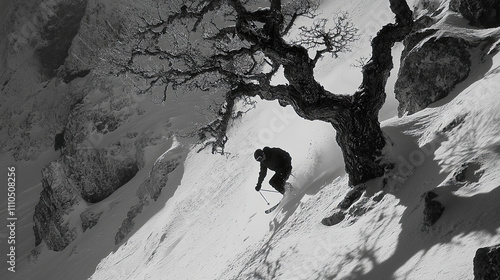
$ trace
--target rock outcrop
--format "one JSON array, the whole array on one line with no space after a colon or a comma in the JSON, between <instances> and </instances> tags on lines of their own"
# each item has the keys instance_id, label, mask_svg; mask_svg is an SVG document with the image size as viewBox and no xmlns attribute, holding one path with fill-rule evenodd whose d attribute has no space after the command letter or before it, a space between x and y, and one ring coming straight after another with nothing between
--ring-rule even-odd
<instances>
[{"instance_id":1,"label":"rock outcrop","mask_svg":"<svg viewBox=\"0 0 500 280\"><path fill-rule=\"evenodd\" d=\"M121 226L115 236L115 244L119 244L133 229L135 224L134 219L142 212L144 207L150 204L152 200L157 200L165 187L169 178L169 174L175 170L184 160L186 151L181 145L175 146L163 154L155 163L150 173L150 175L141 185L137 191L137 195L140 200L137 204L131 207L127 214L127 218L123 221Z\"/></svg>"},{"instance_id":2,"label":"rock outcrop","mask_svg":"<svg viewBox=\"0 0 500 280\"><path fill-rule=\"evenodd\" d=\"M114 18L107 18L116 3L88 0L79 0L68 3L63 1L19 3L18 12L23 12L22 5L30 5L41 10L43 16L37 17L37 26L32 22L27 23L36 35L30 38L34 43L17 52L31 53L32 60L39 62L25 68L39 71L35 79L25 82L27 86L17 88L13 81L18 81L22 76L20 70L9 76L10 81L3 85L15 101L15 94L32 94L19 100L36 100L28 116L29 122L20 117L6 131L18 140L16 146L0 143L3 149L19 151L13 155L18 159L36 159L37 155L23 146L33 146L33 150L43 150L41 146L52 147L60 152L60 158L48 165L42 172L43 189L34 214L36 245L45 242L49 249L57 251L64 249L78 234L94 226L99 219L102 212L92 212L88 206L102 201L133 178L144 164L144 147L155 144L166 132L162 130L158 133L141 128L141 133L127 129L115 132L133 117L141 114L138 103L145 98L139 100L114 77L100 76L93 71L99 60L99 52L119 36L121 13ZM14 45L23 43L15 27L9 41ZM33 135L22 131L33 131L33 127L37 127L38 135ZM17 116L14 107L5 113ZM18 123L23 124L17 132L14 128ZM32 14L26 13L23 18L29 20ZM38 92L31 89L43 86ZM47 97L40 98L35 93Z\"/></svg>"},{"instance_id":3,"label":"rock outcrop","mask_svg":"<svg viewBox=\"0 0 500 280\"><path fill-rule=\"evenodd\" d=\"M500 244L494 246L477 249L473 262L474 266L474 280L491 280L500 279Z\"/></svg>"},{"instance_id":4,"label":"rock outcrop","mask_svg":"<svg viewBox=\"0 0 500 280\"><path fill-rule=\"evenodd\" d=\"M496 27L500 26L500 0L452 0L450 3L450 9L460 13L464 18L468 19L470 24L474 26L488 28Z\"/></svg>"},{"instance_id":5,"label":"rock outcrop","mask_svg":"<svg viewBox=\"0 0 500 280\"><path fill-rule=\"evenodd\" d=\"M345 219L345 214L343 211L339 210L337 210L330 216L322 219L321 223L326 226L332 226L337 224L341 222Z\"/></svg>"},{"instance_id":6,"label":"rock outcrop","mask_svg":"<svg viewBox=\"0 0 500 280\"><path fill-rule=\"evenodd\" d=\"M76 237L77 231L77 226L70 223L68 217L73 210L80 204L84 204L83 199L79 196L77 188L77 182L73 181L68 175L68 171L62 163L54 162L42 170L43 178L42 184L43 189L33 217L34 223L35 242L38 246L43 240L51 250L58 251L64 249Z\"/></svg>"},{"instance_id":7,"label":"rock outcrop","mask_svg":"<svg viewBox=\"0 0 500 280\"><path fill-rule=\"evenodd\" d=\"M98 223L99 219L103 212L102 211L98 212L95 212L90 209L88 209L86 210L80 214L80 218L82 223L82 229L84 232L88 229L92 228L94 226Z\"/></svg>"},{"instance_id":8,"label":"rock outcrop","mask_svg":"<svg viewBox=\"0 0 500 280\"><path fill-rule=\"evenodd\" d=\"M423 219L422 230L427 231L436 223L443 213L445 209L441 202L440 202L435 199L439 196L435 192L429 191L424 194L425 207L423 213Z\"/></svg>"},{"instance_id":9,"label":"rock outcrop","mask_svg":"<svg viewBox=\"0 0 500 280\"><path fill-rule=\"evenodd\" d=\"M439 37L427 36L433 32L428 30L423 32L418 32L409 37L405 42L405 50L403 54L401 66L395 86L395 94L396 98L399 102L398 113L400 117L405 113L412 114L425 108L430 104L447 96L456 85L468 77L471 66L471 59L468 42L460 38L446 37Z\"/></svg>"},{"instance_id":10,"label":"rock outcrop","mask_svg":"<svg viewBox=\"0 0 500 280\"><path fill-rule=\"evenodd\" d=\"M454 30L441 28L442 24L447 24L449 14L444 13L444 6L436 2L430 3L423 1L415 7L422 11L415 21L413 32L404 40L405 49L402 51L400 68L395 86L395 97L399 102L398 115L412 114L445 97L454 89L456 85L468 78L472 65L480 62L473 60L473 55L479 55L480 59L484 59L486 49L497 40L493 38L475 37L472 32L470 36L464 36L460 29ZM491 27L500 26L500 0L453 0L448 3L450 9L461 13L465 19L469 19L472 25L483 27Z\"/></svg>"},{"instance_id":11,"label":"rock outcrop","mask_svg":"<svg viewBox=\"0 0 500 280\"><path fill-rule=\"evenodd\" d=\"M41 35L43 42L39 45L35 51L41 64L42 72L46 79L50 79L56 77L59 68L64 64L73 40L78 33L80 27L80 23L85 13L88 0L74 0L76 1L60 2L53 9L53 13L41 30Z\"/></svg>"},{"instance_id":12,"label":"rock outcrop","mask_svg":"<svg viewBox=\"0 0 500 280\"><path fill-rule=\"evenodd\" d=\"M139 166L134 157L125 153L114 155L110 150L106 149L92 150L94 149L88 149L84 150L79 150L78 153L71 157L65 157L63 161L71 172L67 175L77 183L77 189L84 200L91 203L95 203L101 201L106 198L123 185L135 176L139 169Z\"/></svg>"},{"instance_id":13,"label":"rock outcrop","mask_svg":"<svg viewBox=\"0 0 500 280\"><path fill-rule=\"evenodd\" d=\"M102 49L119 38L124 22L122 12L116 12L116 0L107 1L83 0L68 1L60 0L25 0L21 1L13 1L4 14L8 17L3 20L0 34L5 40L0 41L0 58L2 69L0 76L0 83L2 95L0 105L0 119L7 120L1 124L0 150L13 156L15 160L36 160L42 151L50 147L60 149L61 138L54 139L63 132L73 108L98 87L98 65L103 64L100 54Z\"/></svg>"},{"instance_id":14,"label":"rock outcrop","mask_svg":"<svg viewBox=\"0 0 500 280\"><path fill-rule=\"evenodd\" d=\"M72 241L78 232L77 228L81 226L84 230L92 226L96 216L86 214L82 217L78 211L74 212L76 205L80 203L84 210L87 204L101 201L109 196L117 189L129 181L140 169L134 158L118 159L124 155L113 156L109 150L98 150L88 149L80 150L76 155L62 157L45 168L42 173L43 183L43 189L34 214L34 230L36 238L36 245L40 244L43 239L50 249L57 251L62 249ZM65 217L78 217L82 219L75 218L77 222L71 228Z\"/></svg>"}]
</instances>

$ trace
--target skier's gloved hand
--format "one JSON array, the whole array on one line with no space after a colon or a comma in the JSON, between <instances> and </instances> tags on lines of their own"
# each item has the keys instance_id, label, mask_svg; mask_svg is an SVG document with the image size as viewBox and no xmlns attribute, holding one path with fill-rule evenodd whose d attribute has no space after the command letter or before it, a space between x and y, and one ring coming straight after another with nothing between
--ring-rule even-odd
<instances>
[{"instance_id":1,"label":"skier's gloved hand","mask_svg":"<svg viewBox=\"0 0 500 280\"><path fill-rule=\"evenodd\" d=\"M256 191L260 191L261 187L261 185L257 185L255 188Z\"/></svg>"}]
</instances>

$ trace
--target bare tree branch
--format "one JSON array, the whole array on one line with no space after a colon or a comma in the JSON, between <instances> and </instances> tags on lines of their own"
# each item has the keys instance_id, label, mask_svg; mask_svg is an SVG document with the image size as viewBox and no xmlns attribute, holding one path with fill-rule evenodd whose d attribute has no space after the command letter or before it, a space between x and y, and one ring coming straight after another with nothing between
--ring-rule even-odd
<instances>
[{"instance_id":1,"label":"bare tree branch","mask_svg":"<svg viewBox=\"0 0 500 280\"><path fill-rule=\"evenodd\" d=\"M343 12L335 16L333 26L332 28L327 28L328 20L326 19L320 19L315 21L312 26L303 26L299 28L300 30L299 38L291 42L304 46L307 48L317 49L316 55L312 61L316 62L326 53L331 53L333 57L337 58L339 53L351 51L350 45L358 39L357 34L358 30L349 20L348 12Z\"/></svg>"},{"instance_id":2,"label":"bare tree branch","mask_svg":"<svg viewBox=\"0 0 500 280\"><path fill-rule=\"evenodd\" d=\"M284 38L293 28L299 17L315 17L319 6L316 0L268 0L267 6L257 7L252 0L183 0L182 4L163 15L158 12L155 19L144 19L128 58L120 61L121 73L132 74L147 81L142 92L151 91L157 87L162 87L165 101L169 90L201 89L207 91L226 90L224 108L215 120L202 130L202 134L210 136L206 146L212 146L212 152L223 152L230 120L235 115L234 108L238 100L256 96L268 100L277 100L283 106L291 105L298 115L306 119L327 121L337 130L337 141L343 152L351 184L357 184L381 175L385 168L380 164L381 152L385 142L378 120L378 112L385 100L385 85L392 66L391 49L394 43L403 39L411 28L412 22L411 12L405 0L390 0L391 9L396 16L396 23L384 26L372 41L372 58L363 68L363 83L353 95L335 94L326 90L314 77L315 64L328 52L334 57L351 49L349 45L357 39L357 30L349 20L347 13L339 13L332 22L322 19L315 20L314 25L299 27L300 35L295 41L289 42ZM271 85L271 79L282 68L287 85ZM310 48L316 51L315 57L308 57Z\"/></svg>"}]
</instances>

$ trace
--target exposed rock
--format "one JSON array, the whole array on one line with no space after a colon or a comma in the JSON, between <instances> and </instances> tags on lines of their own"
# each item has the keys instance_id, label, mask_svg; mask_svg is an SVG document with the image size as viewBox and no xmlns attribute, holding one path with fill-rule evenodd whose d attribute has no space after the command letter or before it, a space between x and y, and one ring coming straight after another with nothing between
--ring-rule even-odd
<instances>
[{"instance_id":1,"label":"exposed rock","mask_svg":"<svg viewBox=\"0 0 500 280\"><path fill-rule=\"evenodd\" d=\"M0 57L2 68L0 75L0 85L2 85L2 93L0 105L0 118L10 120L1 124L4 137L0 137L0 149L2 153L10 153L17 160L36 160L43 150L54 146L54 136L63 130L68 120L72 105L78 100L83 99L87 94L92 95L98 83L99 78L106 76L102 71L94 75L88 75L100 64L110 64L102 61L103 48L116 41L124 29L120 26L125 24L124 15L127 11L117 10L116 5L119 1L100 1L78 0L73 1L55 0L45 1L29 0L11 2L2 30L5 39L1 43L2 47ZM86 77L74 81L78 77Z\"/></svg>"},{"instance_id":2,"label":"exposed rock","mask_svg":"<svg viewBox=\"0 0 500 280\"><path fill-rule=\"evenodd\" d=\"M414 15L418 16L422 14L433 15L437 14L441 12L443 8L440 2L442 1L428 0L423 0L419 1L416 1L413 8L414 8Z\"/></svg>"},{"instance_id":3,"label":"exposed rock","mask_svg":"<svg viewBox=\"0 0 500 280\"><path fill-rule=\"evenodd\" d=\"M126 154L113 154L113 149L81 149L73 156L64 158L65 163L71 171L69 175L74 181L78 182L76 186L82 198L88 202L95 203L101 201L106 198L136 175L139 169L138 163L131 157Z\"/></svg>"},{"instance_id":4,"label":"exposed rock","mask_svg":"<svg viewBox=\"0 0 500 280\"><path fill-rule=\"evenodd\" d=\"M411 41L406 42L405 54L402 58L401 66L395 86L395 96L399 103L398 112L400 117L406 112L412 114L423 109L432 103L448 95L451 90L460 82L467 78L469 74L471 65L471 60L467 42L461 38L445 37L424 39L422 43L415 39L416 35L419 39L431 31L425 31L413 36Z\"/></svg>"},{"instance_id":5,"label":"exposed rock","mask_svg":"<svg viewBox=\"0 0 500 280\"><path fill-rule=\"evenodd\" d=\"M76 205L80 203L85 206L85 201L93 203L101 201L127 182L136 174L139 168L134 158L119 159L111 154L112 149L108 150L100 150L88 149L79 151L72 157L64 156L44 169L42 175L44 189L41 194L40 199L35 209L34 220L35 224L34 229L37 246L43 239L47 244L49 249L57 251L64 249L77 235L76 225L71 225L65 217L74 216L80 216L81 224L84 231L94 226L97 222L101 213L94 213L88 210L82 213L74 212Z\"/></svg>"},{"instance_id":6,"label":"exposed rock","mask_svg":"<svg viewBox=\"0 0 500 280\"><path fill-rule=\"evenodd\" d=\"M63 132L56 134L54 141L54 149L55 151L59 150L65 146L64 134L64 130Z\"/></svg>"},{"instance_id":7,"label":"exposed rock","mask_svg":"<svg viewBox=\"0 0 500 280\"><path fill-rule=\"evenodd\" d=\"M323 218L321 222L323 225L328 226L332 226L337 224L344 220L345 216L345 214L343 211L339 210L335 211L330 217Z\"/></svg>"},{"instance_id":8,"label":"exposed rock","mask_svg":"<svg viewBox=\"0 0 500 280\"><path fill-rule=\"evenodd\" d=\"M115 244L119 244L133 229L135 224L134 219L137 215L141 213L143 209L143 207L148 205L148 201L144 199L137 204L131 207L129 211L127 213L127 218L123 221L121 226L115 236Z\"/></svg>"},{"instance_id":9,"label":"exposed rock","mask_svg":"<svg viewBox=\"0 0 500 280\"><path fill-rule=\"evenodd\" d=\"M148 196L155 201L160 195L162 190L165 186L168 180L168 174L177 168L181 163L184 157L184 153L182 153L182 150L177 150L175 154L173 153L169 154L168 158L162 157L157 160L152 169L149 176L146 181L142 183L137 192L138 197L141 198Z\"/></svg>"},{"instance_id":10,"label":"exposed rock","mask_svg":"<svg viewBox=\"0 0 500 280\"><path fill-rule=\"evenodd\" d=\"M481 168L481 164L479 163L473 162L463 163L462 165L454 174L454 179L458 182L478 182L484 172L484 170L480 170Z\"/></svg>"},{"instance_id":11,"label":"exposed rock","mask_svg":"<svg viewBox=\"0 0 500 280\"><path fill-rule=\"evenodd\" d=\"M455 9L461 13L463 17L469 20L471 25L481 27L489 28L496 27L500 26L500 0L461 0L459 1L453 1L453 9Z\"/></svg>"},{"instance_id":12,"label":"exposed rock","mask_svg":"<svg viewBox=\"0 0 500 280\"><path fill-rule=\"evenodd\" d=\"M163 154L155 163L150 173L150 175L140 186L137 191L137 195L140 199L139 203L131 207L127 214L127 218L123 221L121 226L115 236L115 244L119 244L133 229L135 224L133 219L142 212L144 206L149 205L151 199L157 200L168 181L168 175L178 167L183 161L185 157L185 149L181 146L175 146Z\"/></svg>"},{"instance_id":13,"label":"exposed rock","mask_svg":"<svg viewBox=\"0 0 500 280\"><path fill-rule=\"evenodd\" d=\"M76 189L76 183L72 179L68 178L64 165L58 162L54 162L42 170L43 179L42 183L43 189L38 203L35 208L34 219L35 244L38 245L44 240L49 249L56 251L64 249L76 236L76 228L70 224L66 217L78 204L83 202Z\"/></svg>"},{"instance_id":14,"label":"exposed rock","mask_svg":"<svg viewBox=\"0 0 500 280\"><path fill-rule=\"evenodd\" d=\"M91 228L97 224L101 215L104 212L98 212L96 213L89 209L88 209L80 214L80 218L82 223L82 229L85 233L86 230Z\"/></svg>"},{"instance_id":15,"label":"exposed rock","mask_svg":"<svg viewBox=\"0 0 500 280\"><path fill-rule=\"evenodd\" d=\"M349 208L352 204L360 198L364 191L365 191L366 187L363 183L360 185L356 186L350 191L349 192L343 200L338 206L340 209L345 210Z\"/></svg>"},{"instance_id":16,"label":"exposed rock","mask_svg":"<svg viewBox=\"0 0 500 280\"><path fill-rule=\"evenodd\" d=\"M436 23L436 19L430 16L426 15L425 15L416 19L413 26L413 30L415 31L422 30L431 26Z\"/></svg>"},{"instance_id":17,"label":"exposed rock","mask_svg":"<svg viewBox=\"0 0 500 280\"><path fill-rule=\"evenodd\" d=\"M495 280L500 279L500 244L493 246L489 247L481 248L477 250L473 261L474 267L474 280Z\"/></svg>"},{"instance_id":18,"label":"exposed rock","mask_svg":"<svg viewBox=\"0 0 500 280\"><path fill-rule=\"evenodd\" d=\"M35 49L41 63L43 73L48 80L56 76L58 70L64 63L72 43L73 39L77 34L80 26L80 23L85 13L88 0L75 0L77 1L62 2L58 4L54 11L55 12L50 18L47 23L43 28L41 34L44 44Z\"/></svg>"},{"instance_id":19,"label":"exposed rock","mask_svg":"<svg viewBox=\"0 0 500 280\"><path fill-rule=\"evenodd\" d=\"M37 245L44 244L51 250L63 250L82 230L90 229L99 219L100 212L85 211L89 202L95 203L107 197L133 177L144 164L144 147L156 145L166 137L170 130L141 128L137 131L124 130L115 132L133 116L141 115L139 103L147 97L137 98L132 93L133 83L126 85L121 77L108 77L108 72L99 68L100 63L108 65L108 61L102 62L103 49L114 43L128 31L122 25L127 23L124 19L130 11L117 10L117 1L60 0L48 1L12 1L12 12L4 29L6 38L2 43L0 59L5 67L0 75L0 83L3 93L0 104L0 118L10 121L0 124L3 135L0 140L1 153L11 154L15 160L36 160L41 153L52 148L61 151L61 157L42 171L43 188L34 215L34 232Z\"/></svg>"},{"instance_id":20,"label":"exposed rock","mask_svg":"<svg viewBox=\"0 0 500 280\"><path fill-rule=\"evenodd\" d=\"M438 197L438 196L435 192L429 191L424 194L425 205L423 215L424 213L423 221L422 230L426 231L430 229L441 216L444 211L445 207L438 201L434 199Z\"/></svg>"},{"instance_id":21,"label":"exposed rock","mask_svg":"<svg viewBox=\"0 0 500 280\"><path fill-rule=\"evenodd\" d=\"M386 193L387 192L381 191L379 192L372 197L374 198L372 198L374 202L378 203L379 202L385 197Z\"/></svg>"},{"instance_id":22,"label":"exposed rock","mask_svg":"<svg viewBox=\"0 0 500 280\"><path fill-rule=\"evenodd\" d=\"M417 28L417 31L407 36L404 41L404 46L405 46L402 52L401 59L402 60L404 59L403 58L407 57L410 52L419 44L425 39L435 34L438 30L430 28L429 29L419 30Z\"/></svg>"}]
</instances>

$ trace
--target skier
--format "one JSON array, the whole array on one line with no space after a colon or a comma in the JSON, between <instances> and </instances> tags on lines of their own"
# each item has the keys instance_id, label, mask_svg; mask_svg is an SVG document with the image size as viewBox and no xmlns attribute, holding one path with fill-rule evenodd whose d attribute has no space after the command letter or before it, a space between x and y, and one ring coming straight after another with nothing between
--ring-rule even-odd
<instances>
[{"instance_id":1,"label":"skier","mask_svg":"<svg viewBox=\"0 0 500 280\"><path fill-rule=\"evenodd\" d=\"M292 168L291 161L291 156L285 151L279 148L273 148L265 147L262 149L257 149L254 153L254 157L260 164L260 169L258 181L257 185L255 188L256 191L260 191L262 183L267 173L267 169L269 169L276 172L269 182L270 185L279 192L284 195L285 191L284 186L291 173Z\"/></svg>"}]
</instances>

